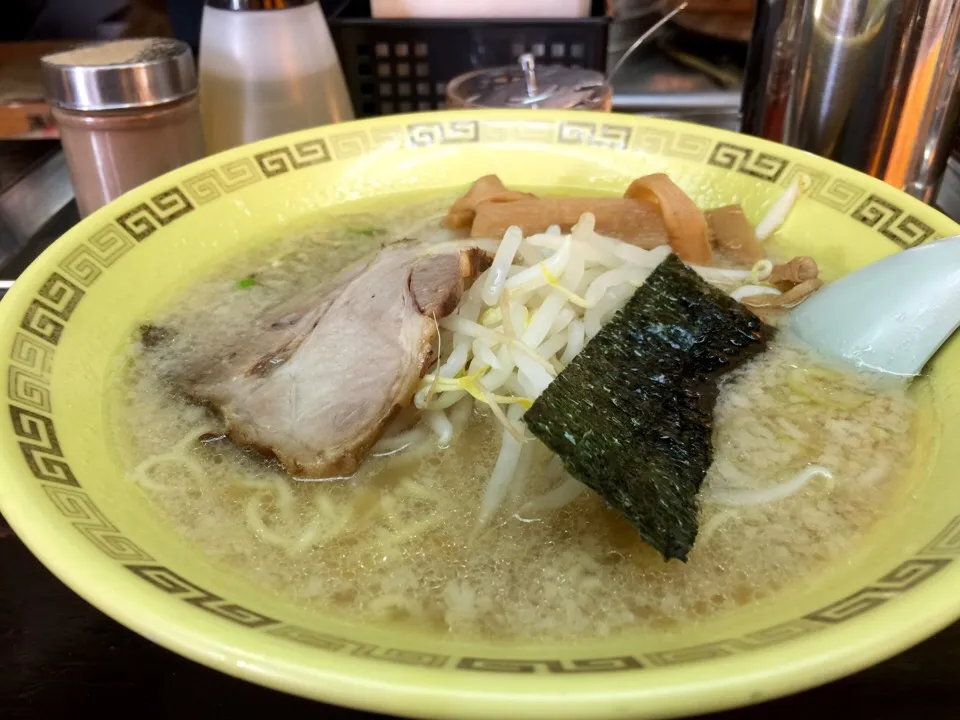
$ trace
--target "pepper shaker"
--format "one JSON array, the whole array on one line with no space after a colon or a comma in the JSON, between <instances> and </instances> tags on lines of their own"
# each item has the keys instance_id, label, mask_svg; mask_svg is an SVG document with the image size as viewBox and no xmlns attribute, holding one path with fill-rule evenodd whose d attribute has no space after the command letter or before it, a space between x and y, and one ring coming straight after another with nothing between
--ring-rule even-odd
<instances>
[{"instance_id":1,"label":"pepper shaker","mask_svg":"<svg viewBox=\"0 0 960 720\"><path fill-rule=\"evenodd\" d=\"M204 148L197 96L197 79L191 50L184 42L163 38L145 38L92 44L46 56L42 59L42 69L48 102L59 130L80 213L83 217L127 191L166 172L203 157Z\"/></svg>"}]
</instances>

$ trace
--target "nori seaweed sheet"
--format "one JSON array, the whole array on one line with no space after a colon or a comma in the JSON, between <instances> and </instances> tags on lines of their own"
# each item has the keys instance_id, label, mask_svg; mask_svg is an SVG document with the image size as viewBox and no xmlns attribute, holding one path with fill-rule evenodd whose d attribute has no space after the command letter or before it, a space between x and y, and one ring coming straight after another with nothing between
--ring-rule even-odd
<instances>
[{"instance_id":1,"label":"nori seaweed sheet","mask_svg":"<svg viewBox=\"0 0 960 720\"><path fill-rule=\"evenodd\" d=\"M775 331L739 303L705 282L673 255L664 260L640 288L546 389L524 416L530 431L561 457L568 472L598 493L636 528L643 539L665 557L685 560L696 539L698 527L697 494L712 460L712 425L720 378L763 350Z\"/></svg>"}]
</instances>

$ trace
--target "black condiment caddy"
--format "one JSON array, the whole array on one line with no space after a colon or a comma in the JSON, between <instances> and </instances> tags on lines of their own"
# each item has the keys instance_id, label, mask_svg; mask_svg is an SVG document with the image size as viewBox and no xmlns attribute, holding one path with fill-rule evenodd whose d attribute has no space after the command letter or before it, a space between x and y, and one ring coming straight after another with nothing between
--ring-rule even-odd
<instances>
[{"instance_id":1,"label":"black condiment caddy","mask_svg":"<svg viewBox=\"0 0 960 720\"><path fill-rule=\"evenodd\" d=\"M444 108L446 82L470 70L515 64L520 55L530 51L539 62L605 71L607 53L608 20L604 0L592 0L591 17L572 19L371 19L369 0L347 0L328 13L328 23L339 55L357 118Z\"/></svg>"}]
</instances>

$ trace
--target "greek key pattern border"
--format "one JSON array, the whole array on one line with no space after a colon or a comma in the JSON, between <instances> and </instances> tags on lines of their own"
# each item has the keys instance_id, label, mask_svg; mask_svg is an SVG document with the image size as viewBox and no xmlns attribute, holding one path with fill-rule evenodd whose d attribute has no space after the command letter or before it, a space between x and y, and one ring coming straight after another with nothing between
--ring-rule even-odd
<instances>
[{"instance_id":1,"label":"greek key pattern border","mask_svg":"<svg viewBox=\"0 0 960 720\"><path fill-rule=\"evenodd\" d=\"M376 645L292 625L223 598L166 567L122 533L90 497L63 452L54 421L55 402L50 383L57 348L71 318L97 280L154 233L236 191L271 178L331 162L346 161L383 149L411 151L430 146L520 142L538 144L581 145L666 157L713 166L786 188L801 172L808 178L807 197L860 223L905 249L935 238L935 230L889 200L856 185L776 155L686 131L642 122L542 121L520 124L459 119L410 123L406 126L319 130L318 136L287 145L280 144L202 171L132 207L94 231L71 251L36 291L19 324L10 351L7 373L8 415L27 469L36 479L56 511L99 551L160 592L227 622L319 650L402 665L491 673L526 674L574 674L615 672L702 662L779 645L857 618L914 589L960 559L960 516L952 520L926 547L876 581L845 598L794 620L744 635L705 644L633 656L570 659L461 657Z\"/></svg>"}]
</instances>

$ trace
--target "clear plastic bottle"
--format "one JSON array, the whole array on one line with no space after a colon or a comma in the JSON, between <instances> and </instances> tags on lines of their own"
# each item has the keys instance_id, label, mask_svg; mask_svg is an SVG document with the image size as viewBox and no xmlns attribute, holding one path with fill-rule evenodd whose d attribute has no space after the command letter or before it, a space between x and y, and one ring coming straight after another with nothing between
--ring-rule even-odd
<instances>
[{"instance_id":1,"label":"clear plastic bottle","mask_svg":"<svg viewBox=\"0 0 960 720\"><path fill-rule=\"evenodd\" d=\"M353 111L340 63L318 0L207 0L204 8L199 54L200 100L207 150L212 153L264 138L309 127L353 119Z\"/></svg>"}]
</instances>

